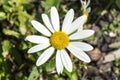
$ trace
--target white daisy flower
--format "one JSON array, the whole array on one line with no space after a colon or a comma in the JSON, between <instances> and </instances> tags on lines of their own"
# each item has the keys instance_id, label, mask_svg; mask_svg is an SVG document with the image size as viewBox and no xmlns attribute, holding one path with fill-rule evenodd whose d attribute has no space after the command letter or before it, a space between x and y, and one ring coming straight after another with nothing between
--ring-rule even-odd
<instances>
[{"instance_id":1,"label":"white daisy flower","mask_svg":"<svg viewBox=\"0 0 120 80\"><path fill-rule=\"evenodd\" d=\"M93 47L87 43L81 42L78 40L86 38L92 35L93 35L94 31L92 30L82 30L81 32L77 32L78 27L82 25L83 25L84 21L85 21L84 16L80 16L80 17L73 21L74 13L73 9L70 9L67 14L66 14L61 28L60 25L60 24L58 12L56 8L54 7L52 7L50 13L50 20L49 18L46 14L42 14L42 18L45 25L45 26L38 22L39 21L32 20L31 22L34 28L42 34L44 35L40 36L36 35L27 36L26 39L27 40L33 43L34 43L38 44L34 46L28 50L28 53L33 53L42 50L44 50L42 54L39 57L36 63L37 66L39 66L45 63L53 54L55 51L56 57L56 69L58 74L62 73L64 68L70 72L72 72L72 64L71 59L70 59L68 51L71 52L74 56L81 60L85 62L89 62L91 61L89 57L84 51L88 51L93 49ZM65 50L69 50L67 51Z\"/></svg>"},{"instance_id":2,"label":"white daisy flower","mask_svg":"<svg viewBox=\"0 0 120 80\"><path fill-rule=\"evenodd\" d=\"M91 9L92 8L88 7L90 3L90 0L86 1L87 0L80 0L82 6L83 16L85 16L85 23L84 21L83 25L88 21L88 17L91 10ZM83 30L83 26L80 26L78 30L79 31Z\"/></svg>"},{"instance_id":3,"label":"white daisy flower","mask_svg":"<svg viewBox=\"0 0 120 80\"><path fill-rule=\"evenodd\" d=\"M90 3L90 0L86 1L87 0L80 0L80 1L82 5L83 14L84 13L90 13L91 9L92 8L88 7Z\"/></svg>"}]
</instances>

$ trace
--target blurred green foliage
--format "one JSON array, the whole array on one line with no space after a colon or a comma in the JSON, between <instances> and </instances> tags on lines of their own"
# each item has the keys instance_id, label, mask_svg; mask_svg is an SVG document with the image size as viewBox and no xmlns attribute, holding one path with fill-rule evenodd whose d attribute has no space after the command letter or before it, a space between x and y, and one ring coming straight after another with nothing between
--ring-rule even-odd
<instances>
[{"instance_id":1,"label":"blurred green foliage","mask_svg":"<svg viewBox=\"0 0 120 80\"><path fill-rule=\"evenodd\" d=\"M43 13L49 13L51 6L56 6L56 8L59 8L60 2L60 0L47 0L45 1L41 1L43 7L45 8L45 12Z\"/></svg>"},{"instance_id":2,"label":"blurred green foliage","mask_svg":"<svg viewBox=\"0 0 120 80\"><path fill-rule=\"evenodd\" d=\"M110 25L106 25L103 27L103 31L107 31L108 33L111 32L117 33L120 34L120 32L117 30L120 26L120 18L115 18L112 23L108 24Z\"/></svg>"},{"instance_id":3,"label":"blurred green foliage","mask_svg":"<svg viewBox=\"0 0 120 80\"><path fill-rule=\"evenodd\" d=\"M115 2L118 7L120 8L120 0L116 0L116 2Z\"/></svg>"},{"instance_id":4,"label":"blurred green foliage","mask_svg":"<svg viewBox=\"0 0 120 80\"><path fill-rule=\"evenodd\" d=\"M120 18L118 17L119 18L115 17L115 13L118 12L114 9L111 9L110 12L110 14L114 15L113 18L112 22L108 24L104 25L104 27L102 29L103 32L107 32L108 33L112 32L118 35L119 37L120 35L120 29L119 31L120 27Z\"/></svg>"},{"instance_id":5,"label":"blurred green foliage","mask_svg":"<svg viewBox=\"0 0 120 80\"><path fill-rule=\"evenodd\" d=\"M115 65L116 67L115 66L116 74L119 75L120 75L120 59L116 59L115 61Z\"/></svg>"},{"instance_id":6,"label":"blurred green foliage","mask_svg":"<svg viewBox=\"0 0 120 80\"><path fill-rule=\"evenodd\" d=\"M66 12L67 11L71 8L75 9L75 18L79 16L80 16L81 11L80 2L79 0L55 0L0 0L0 80L38 80L44 78L44 79L55 80L61 80L66 79L77 80L82 77L81 73L78 74L77 70L81 69L86 70L87 68L87 64L82 63L78 62L77 61L76 59L72 62L77 62L77 64L80 64L78 66L74 65L74 68L72 73L70 73L65 70L64 70L63 74L59 75L56 74L55 69L55 62L54 57L49 61L40 67L36 67L35 64L36 61L38 57L38 55L36 54L31 55L27 54L27 50L34 45L30 43L25 41L25 37L28 35L34 34L38 34L36 30L34 30L30 22L31 20L36 18L37 20L42 21L41 18L37 17L37 15L41 15L41 13L45 13L48 14L50 10L51 6L56 6L58 9L60 16L63 16L59 19L63 19L64 16ZM111 27L105 26L103 30L111 31L116 32L117 25L118 26L120 26L120 19L115 19L112 24L108 25ZM90 16L95 15L89 19L89 22L94 22L99 15L100 17L101 9L103 9L98 6L99 8L96 7L93 11L92 13L96 13ZM118 8L120 8L120 0L116 0L115 4L113 5L117 5ZM105 2L109 3L112 1L102 1ZM94 5L92 1L90 6ZM120 62L116 62L116 65L118 68L117 64ZM94 39L95 35L91 38ZM38 54L41 54L39 51ZM114 8L113 6L112 10Z\"/></svg>"},{"instance_id":7,"label":"blurred green foliage","mask_svg":"<svg viewBox=\"0 0 120 80\"><path fill-rule=\"evenodd\" d=\"M27 80L28 78L27 73L25 69L26 63L23 57L27 56L26 60L28 58L26 53L26 50L24 50L28 47L26 42L24 40L25 37L28 30L29 31L31 28L31 24L27 24L32 20L34 16L31 14L29 13L28 15L28 10L30 10L34 5L29 2L31 1L27 0L0 0L0 31L0 43L1 41L0 47L1 45L0 52L0 80L9 80L13 79L18 80Z\"/></svg>"}]
</instances>

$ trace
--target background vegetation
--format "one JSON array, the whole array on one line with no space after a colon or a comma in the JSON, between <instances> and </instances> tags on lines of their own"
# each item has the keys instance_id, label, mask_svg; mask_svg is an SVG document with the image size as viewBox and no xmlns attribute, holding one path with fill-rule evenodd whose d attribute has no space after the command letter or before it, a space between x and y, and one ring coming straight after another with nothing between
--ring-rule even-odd
<instances>
[{"instance_id":1,"label":"background vegetation","mask_svg":"<svg viewBox=\"0 0 120 80\"><path fill-rule=\"evenodd\" d=\"M64 74L58 75L55 70L55 66L54 57L49 61L45 64L39 67L36 67L35 64L38 57L38 55L36 54L29 55L27 52L28 49L34 45L24 40L27 35L38 34L39 34L32 26L30 22L33 19L35 19L41 22L42 22L41 18L41 14L44 13L48 14L50 10L51 6L56 6L58 9L60 16L61 21L63 20L64 16L69 9L73 8L75 11L75 18L82 15L81 8L81 4L79 0L0 0L0 80L53 80L57 79L58 80L119 80L120 78L120 25L120 0L91 0L90 4L91 10L88 21L84 27L85 28L87 28L92 29L96 31L95 35L88 39L87 39L83 41L90 43L93 47L94 45L94 50L90 52L87 52L90 57L91 57L92 61L91 63L87 64L82 62L75 58L72 59L74 66L73 72L72 73L68 73L65 69L63 73Z\"/></svg>"}]
</instances>

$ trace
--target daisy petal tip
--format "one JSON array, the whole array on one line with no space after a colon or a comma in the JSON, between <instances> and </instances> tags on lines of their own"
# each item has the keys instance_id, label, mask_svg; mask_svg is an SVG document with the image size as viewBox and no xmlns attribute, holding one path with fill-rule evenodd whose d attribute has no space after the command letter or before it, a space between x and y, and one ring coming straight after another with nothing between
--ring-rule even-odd
<instances>
[{"instance_id":1,"label":"daisy petal tip","mask_svg":"<svg viewBox=\"0 0 120 80\"><path fill-rule=\"evenodd\" d=\"M32 25L36 20L31 20Z\"/></svg>"},{"instance_id":2,"label":"daisy petal tip","mask_svg":"<svg viewBox=\"0 0 120 80\"><path fill-rule=\"evenodd\" d=\"M72 72L72 68L67 71Z\"/></svg>"},{"instance_id":3,"label":"daisy petal tip","mask_svg":"<svg viewBox=\"0 0 120 80\"><path fill-rule=\"evenodd\" d=\"M56 7L54 6L52 6L51 9L56 9Z\"/></svg>"},{"instance_id":4,"label":"daisy petal tip","mask_svg":"<svg viewBox=\"0 0 120 80\"><path fill-rule=\"evenodd\" d=\"M27 53L29 54L34 53L30 50L28 50Z\"/></svg>"},{"instance_id":5,"label":"daisy petal tip","mask_svg":"<svg viewBox=\"0 0 120 80\"><path fill-rule=\"evenodd\" d=\"M37 62L36 61L36 66L40 66L41 65Z\"/></svg>"},{"instance_id":6,"label":"daisy petal tip","mask_svg":"<svg viewBox=\"0 0 120 80\"><path fill-rule=\"evenodd\" d=\"M60 73L62 72L57 72L58 75L62 74Z\"/></svg>"},{"instance_id":7,"label":"daisy petal tip","mask_svg":"<svg viewBox=\"0 0 120 80\"><path fill-rule=\"evenodd\" d=\"M74 12L74 10L72 9L69 10L72 12Z\"/></svg>"},{"instance_id":8,"label":"daisy petal tip","mask_svg":"<svg viewBox=\"0 0 120 80\"><path fill-rule=\"evenodd\" d=\"M56 7L54 5L52 8L51 6L51 11L54 11L52 12L57 11Z\"/></svg>"},{"instance_id":9,"label":"daisy petal tip","mask_svg":"<svg viewBox=\"0 0 120 80\"><path fill-rule=\"evenodd\" d=\"M92 45L90 50L91 50L95 49L92 47Z\"/></svg>"},{"instance_id":10,"label":"daisy petal tip","mask_svg":"<svg viewBox=\"0 0 120 80\"><path fill-rule=\"evenodd\" d=\"M62 74L63 71L62 70L60 71L57 70L57 74L59 75Z\"/></svg>"},{"instance_id":11,"label":"daisy petal tip","mask_svg":"<svg viewBox=\"0 0 120 80\"><path fill-rule=\"evenodd\" d=\"M91 36L96 32L93 30L88 30L88 32L90 35L88 36Z\"/></svg>"},{"instance_id":12,"label":"daisy petal tip","mask_svg":"<svg viewBox=\"0 0 120 80\"><path fill-rule=\"evenodd\" d=\"M60 73L61 75L63 71L61 71Z\"/></svg>"},{"instance_id":13,"label":"daisy petal tip","mask_svg":"<svg viewBox=\"0 0 120 80\"><path fill-rule=\"evenodd\" d=\"M91 30L91 33L94 34L96 32L93 30Z\"/></svg>"},{"instance_id":14,"label":"daisy petal tip","mask_svg":"<svg viewBox=\"0 0 120 80\"><path fill-rule=\"evenodd\" d=\"M63 72L63 68L60 72L61 75Z\"/></svg>"},{"instance_id":15,"label":"daisy petal tip","mask_svg":"<svg viewBox=\"0 0 120 80\"><path fill-rule=\"evenodd\" d=\"M57 72L59 75L63 73L60 71Z\"/></svg>"},{"instance_id":16,"label":"daisy petal tip","mask_svg":"<svg viewBox=\"0 0 120 80\"><path fill-rule=\"evenodd\" d=\"M68 10L71 12L74 17L74 10L72 9ZM71 16L71 15L70 14L70 16Z\"/></svg>"},{"instance_id":17,"label":"daisy petal tip","mask_svg":"<svg viewBox=\"0 0 120 80\"><path fill-rule=\"evenodd\" d=\"M42 62L38 61L36 62L36 66L41 66L42 64Z\"/></svg>"},{"instance_id":18,"label":"daisy petal tip","mask_svg":"<svg viewBox=\"0 0 120 80\"><path fill-rule=\"evenodd\" d=\"M35 51L30 48L27 52L29 54L37 52Z\"/></svg>"},{"instance_id":19,"label":"daisy petal tip","mask_svg":"<svg viewBox=\"0 0 120 80\"><path fill-rule=\"evenodd\" d=\"M88 51L92 51L94 49L93 46L89 46L88 49Z\"/></svg>"},{"instance_id":20,"label":"daisy petal tip","mask_svg":"<svg viewBox=\"0 0 120 80\"><path fill-rule=\"evenodd\" d=\"M89 58L84 62L89 63L91 62L91 59Z\"/></svg>"},{"instance_id":21,"label":"daisy petal tip","mask_svg":"<svg viewBox=\"0 0 120 80\"><path fill-rule=\"evenodd\" d=\"M27 41L29 41L30 37L31 36L28 36L24 39Z\"/></svg>"},{"instance_id":22,"label":"daisy petal tip","mask_svg":"<svg viewBox=\"0 0 120 80\"><path fill-rule=\"evenodd\" d=\"M35 20L31 20L31 24L34 26L35 25L37 21Z\"/></svg>"},{"instance_id":23,"label":"daisy petal tip","mask_svg":"<svg viewBox=\"0 0 120 80\"><path fill-rule=\"evenodd\" d=\"M44 14L41 14L42 18L43 17L47 14L42 13Z\"/></svg>"},{"instance_id":24,"label":"daisy petal tip","mask_svg":"<svg viewBox=\"0 0 120 80\"><path fill-rule=\"evenodd\" d=\"M25 39L26 42L28 39L28 35Z\"/></svg>"}]
</instances>

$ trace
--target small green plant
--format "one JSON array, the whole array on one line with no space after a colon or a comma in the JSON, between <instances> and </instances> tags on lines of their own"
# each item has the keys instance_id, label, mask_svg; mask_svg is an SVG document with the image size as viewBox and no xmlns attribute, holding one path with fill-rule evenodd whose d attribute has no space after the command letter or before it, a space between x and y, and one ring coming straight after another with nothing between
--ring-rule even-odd
<instances>
[{"instance_id":1,"label":"small green plant","mask_svg":"<svg viewBox=\"0 0 120 80\"><path fill-rule=\"evenodd\" d=\"M109 34L111 32L112 32L118 35L119 37L120 31L119 32L120 26L120 18L118 18L114 17L112 22L104 26L102 29L103 32L107 32ZM115 11L117 10L113 9L109 12L113 15L117 12Z\"/></svg>"},{"instance_id":2,"label":"small green plant","mask_svg":"<svg viewBox=\"0 0 120 80\"><path fill-rule=\"evenodd\" d=\"M117 75L120 75L120 58L118 59L116 59L114 63L115 65L115 70Z\"/></svg>"}]
</instances>

